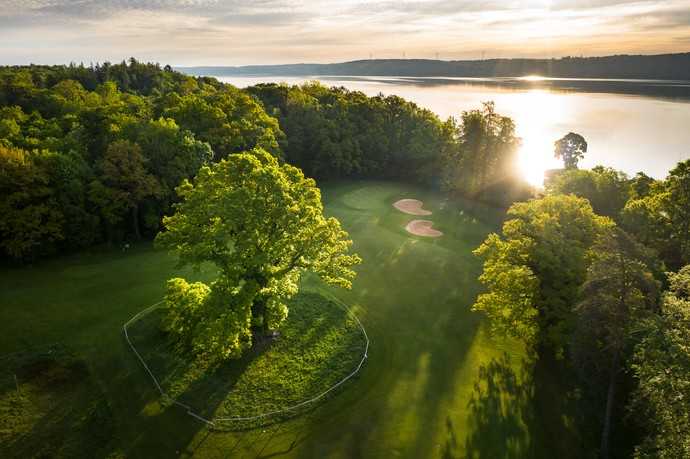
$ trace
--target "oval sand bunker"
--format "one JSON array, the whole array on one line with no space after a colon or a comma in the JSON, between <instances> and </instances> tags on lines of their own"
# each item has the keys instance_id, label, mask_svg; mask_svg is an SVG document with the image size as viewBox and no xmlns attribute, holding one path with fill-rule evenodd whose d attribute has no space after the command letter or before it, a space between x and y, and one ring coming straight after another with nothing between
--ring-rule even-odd
<instances>
[{"instance_id":1,"label":"oval sand bunker","mask_svg":"<svg viewBox=\"0 0 690 459\"><path fill-rule=\"evenodd\" d=\"M433 213L430 211L422 208L423 202L415 199L402 199L397 201L393 205L395 208L405 213L413 215L430 215Z\"/></svg>"},{"instance_id":2,"label":"oval sand bunker","mask_svg":"<svg viewBox=\"0 0 690 459\"><path fill-rule=\"evenodd\" d=\"M443 235L442 232L432 228L434 222L427 220L412 220L407 224L405 228L409 233L420 236L431 237L439 237Z\"/></svg>"}]
</instances>

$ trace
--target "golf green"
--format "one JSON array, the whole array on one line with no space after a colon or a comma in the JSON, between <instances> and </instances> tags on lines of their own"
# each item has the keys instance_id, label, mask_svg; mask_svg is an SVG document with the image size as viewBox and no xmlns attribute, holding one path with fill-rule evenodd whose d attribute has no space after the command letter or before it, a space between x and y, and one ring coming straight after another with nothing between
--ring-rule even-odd
<instances>
[{"instance_id":1,"label":"golf green","mask_svg":"<svg viewBox=\"0 0 690 459\"><path fill-rule=\"evenodd\" d=\"M43 262L34 266L0 271L0 355L59 342L73 351L89 368L83 373L94 380L94 396L107 402L109 442L98 436L100 455L115 457L358 457L490 457L582 457L582 441L572 426L572 413L560 384L547 369L527 363L520 343L490 336L482 316L469 310L480 288L477 279L482 265L471 253L490 231L498 229L502 212L476 204L452 202L435 193L402 184L382 182L348 182L322 186L327 215L338 217L354 242L354 249L364 260L350 292L328 287L309 275L303 281L303 290L338 298L357 314L372 341L367 361L361 372L331 397L300 416L262 428L238 432L214 432L180 408L159 403L159 394L123 339L121 326L136 312L161 299L167 277L181 274L191 279L208 279L213 270L177 272L174 258L145 244L124 252L82 254ZM404 226L416 217L397 210L392 204L402 198L420 199L432 214L424 217L444 235L434 238L410 235ZM217 401L210 400L208 409L212 412ZM52 409L44 417L57 416Z\"/></svg>"}]
</instances>

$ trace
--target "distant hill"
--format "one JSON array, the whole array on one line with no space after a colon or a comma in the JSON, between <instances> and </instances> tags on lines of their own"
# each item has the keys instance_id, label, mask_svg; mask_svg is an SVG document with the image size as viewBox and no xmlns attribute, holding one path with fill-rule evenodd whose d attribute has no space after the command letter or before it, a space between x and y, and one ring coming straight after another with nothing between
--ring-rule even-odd
<instances>
[{"instance_id":1,"label":"distant hill","mask_svg":"<svg viewBox=\"0 0 690 459\"><path fill-rule=\"evenodd\" d=\"M178 67L177 70L194 75L233 76L305 76L328 75L351 76L474 77L516 77L534 75L549 77L576 78L614 78L637 79L690 80L690 52L676 54L644 55L620 55L600 57L567 57L555 59L502 59L446 61L440 60L408 59L376 59L327 64L256 65L235 67L219 66L197 67Z\"/></svg>"}]
</instances>

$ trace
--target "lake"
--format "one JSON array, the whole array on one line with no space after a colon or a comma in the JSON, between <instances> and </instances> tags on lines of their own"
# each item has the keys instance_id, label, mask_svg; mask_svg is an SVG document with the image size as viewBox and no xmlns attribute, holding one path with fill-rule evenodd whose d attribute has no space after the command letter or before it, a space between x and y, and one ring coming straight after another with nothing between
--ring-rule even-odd
<instances>
[{"instance_id":1,"label":"lake","mask_svg":"<svg viewBox=\"0 0 690 459\"><path fill-rule=\"evenodd\" d=\"M307 77L256 76L252 77L218 77L221 81L244 87L263 82L283 82L295 84L316 79L329 86L341 86L369 94L399 95L433 111L443 118L451 116L458 117L462 111L481 107L482 101L495 101L497 112L514 118L519 136L523 139L520 155L520 163L526 177L531 183L541 184L544 170L561 166L553 157L553 142L572 130L582 135L588 140L589 150L580 166L586 168L600 164L622 170L631 175L641 170L655 178L663 178L678 161L690 158L690 81L553 79L537 77L513 78L336 77L327 76Z\"/></svg>"}]
</instances>

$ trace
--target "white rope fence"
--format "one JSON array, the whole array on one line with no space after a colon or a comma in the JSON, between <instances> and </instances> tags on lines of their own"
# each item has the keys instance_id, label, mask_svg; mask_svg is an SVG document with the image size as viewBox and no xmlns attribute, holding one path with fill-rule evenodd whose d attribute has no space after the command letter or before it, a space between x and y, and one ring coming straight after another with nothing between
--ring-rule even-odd
<instances>
[{"instance_id":1,"label":"white rope fence","mask_svg":"<svg viewBox=\"0 0 690 459\"><path fill-rule=\"evenodd\" d=\"M194 411L193 408L170 396L162 387L159 381L147 364L132 342L128 332L128 327L143 317L159 307L163 301L158 302L139 312L123 324L123 330L126 341L154 383L162 398L186 410L187 414L212 427L216 427L216 423L229 422L246 422L264 419L268 417L291 412L315 402L321 399L342 385L356 375L361 369L368 356L368 351L370 343L367 333L357 316L346 306L333 298L332 301L340 307L345 310L348 315L353 318L359 327L365 340L365 347L360 362L353 371L338 382L319 394L309 399L286 408L272 411L253 416L243 417L216 417L208 419Z\"/></svg>"}]
</instances>

